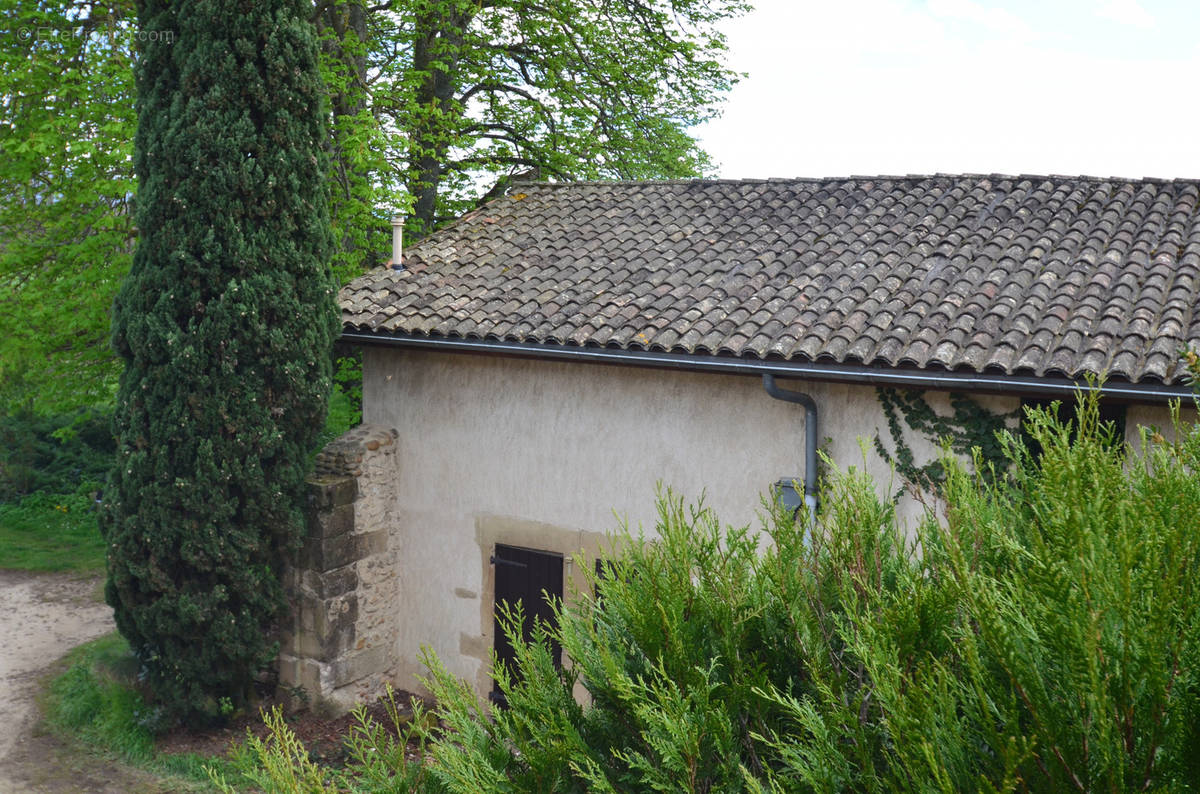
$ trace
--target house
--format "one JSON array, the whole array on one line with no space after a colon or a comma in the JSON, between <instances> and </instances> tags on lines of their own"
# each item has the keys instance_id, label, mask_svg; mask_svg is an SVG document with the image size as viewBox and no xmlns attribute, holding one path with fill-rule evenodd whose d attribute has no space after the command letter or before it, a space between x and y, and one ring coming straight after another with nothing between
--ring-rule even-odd
<instances>
[{"instance_id":1,"label":"house","mask_svg":"<svg viewBox=\"0 0 1200 794\"><path fill-rule=\"evenodd\" d=\"M840 465L865 465L888 495L897 488L891 464L878 452L904 442L921 461L936 456L937 440L908 427L892 437L879 388L915 391L939 414L949 415L953 394L965 394L1010 425L1024 399L1067 399L1086 378L1104 375L1104 403L1124 416L1127 437L1141 425L1169 425L1167 401L1191 395L1179 354L1200 341L1200 182L1069 177L943 176L523 185L405 250L402 270L378 268L341 292L345 339L363 346L365 425L323 452L316 537L296 580L306 600L284 658L284 679L345 700L390 680L417 689L423 645L486 694L489 653L506 651L493 623L497 598L571 588L573 551L597 551L619 516L652 531L656 483L707 501L725 522L752 523L766 493L811 500L818 446ZM898 509L911 520L918 507L904 499ZM809 493L788 495L792 481Z\"/></svg>"}]
</instances>

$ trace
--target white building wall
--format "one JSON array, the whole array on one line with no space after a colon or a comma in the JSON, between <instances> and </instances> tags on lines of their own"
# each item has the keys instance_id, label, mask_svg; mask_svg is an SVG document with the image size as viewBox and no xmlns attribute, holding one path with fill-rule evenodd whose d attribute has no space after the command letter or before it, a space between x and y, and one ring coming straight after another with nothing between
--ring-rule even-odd
<instances>
[{"instance_id":1,"label":"white building wall","mask_svg":"<svg viewBox=\"0 0 1200 794\"><path fill-rule=\"evenodd\" d=\"M1165 405L1128 405L1126 412L1126 441L1136 449L1141 449L1140 429L1144 427L1161 434L1165 440L1172 441L1176 440L1176 430L1170 406ZM1194 405L1185 405L1181 404L1178 419L1184 426L1189 426L1197 422L1197 414Z\"/></svg>"},{"instance_id":2,"label":"white building wall","mask_svg":"<svg viewBox=\"0 0 1200 794\"><path fill-rule=\"evenodd\" d=\"M605 536L623 520L652 534L658 482L693 502L701 495L727 525L758 524L763 495L778 478L804 478L804 409L767 396L759 377L368 347L364 354L364 421L398 430L399 484L389 542L399 558L398 686L419 692L422 648L434 650L452 673L474 681L481 695L489 688L487 661L492 644L493 584L489 558L497 542L564 553L606 549ZM873 387L781 378L780 386L810 394L818 404L821 444L839 467L866 466L884 498L901 487L870 442L878 432L890 450L892 443ZM1170 436L1168 407L1129 405L1126 438L1136 443L1140 425L1155 426ZM975 398L993 412L1011 412L1020 404L1017 396L992 395ZM929 440L909 434L906 440L920 464L939 454ZM905 497L897 510L911 529L920 518L921 506ZM924 397L938 413L949 414L947 394L929 391ZM568 589L582 577L567 564Z\"/></svg>"},{"instance_id":3,"label":"white building wall","mask_svg":"<svg viewBox=\"0 0 1200 794\"><path fill-rule=\"evenodd\" d=\"M492 646L492 587L489 557L495 542L561 552L602 549L604 536L623 519L652 533L657 482L694 502L701 494L725 524L757 524L763 495L778 478L804 478L804 412L802 406L771 399L758 377L367 347L364 362L364 421L398 429L399 483L391 548L398 548L401 572L400 687L419 689L420 647L434 649L452 673L475 680L481 693L488 687L485 661ZM841 467L864 465L860 438L867 444L866 465L885 495L899 489L888 467L869 445L877 431L892 446L873 387L780 379L780 386L809 393L818 404L822 446ZM992 396L981 399L992 411L1012 411L1019 403L1017 397ZM938 454L933 445L920 437L908 440L919 462ZM911 527L921 508L906 498L899 507ZM936 410L947 411L945 394L926 395Z\"/></svg>"}]
</instances>

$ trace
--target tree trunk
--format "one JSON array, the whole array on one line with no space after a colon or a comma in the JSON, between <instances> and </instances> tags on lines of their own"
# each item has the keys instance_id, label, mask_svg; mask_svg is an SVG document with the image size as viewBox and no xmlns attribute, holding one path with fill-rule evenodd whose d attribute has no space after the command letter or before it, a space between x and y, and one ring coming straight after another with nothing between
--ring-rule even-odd
<instances>
[{"instance_id":1,"label":"tree trunk","mask_svg":"<svg viewBox=\"0 0 1200 794\"><path fill-rule=\"evenodd\" d=\"M368 107L366 43L368 35L366 0L348 0L317 7L314 20L324 56L342 65L347 78L330 87L330 102L333 119L329 146L330 158L330 189L334 207L354 201L355 173L360 167L351 161L343 145L338 119L355 116ZM354 258L355 236L348 228L340 228L336 243L347 261ZM349 41L350 36L356 39L355 44Z\"/></svg>"},{"instance_id":2,"label":"tree trunk","mask_svg":"<svg viewBox=\"0 0 1200 794\"><path fill-rule=\"evenodd\" d=\"M442 172L457 126L456 122L447 123L446 118L455 119L460 111L453 106L465 30L471 19L471 14L463 11L440 9L417 16L413 56L414 73L424 76L416 94L417 118L411 130L408 188L415 201L410 229L417 237L432 232L437 219L437 199Z\"/></svg>"}]
</instances>

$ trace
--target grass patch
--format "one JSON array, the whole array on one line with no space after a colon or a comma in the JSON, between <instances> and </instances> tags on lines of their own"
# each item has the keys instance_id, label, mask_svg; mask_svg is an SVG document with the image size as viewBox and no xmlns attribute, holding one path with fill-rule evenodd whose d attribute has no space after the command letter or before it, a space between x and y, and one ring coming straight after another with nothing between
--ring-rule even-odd
<instances>
[{"instance_id":1,"label":"grass patch","mask_svg":"<svg viewBox=\"0 0 1200 794\"><path fill-rule=\"evenodd\" d=\"M104 542L99 532L93 498L88 494L51 495L37 492L17 502L0 503L0 568L45 572L96 572L104 569Z\"/></svg>"},{"instance_id":2,"label":"grass patch","mask_svg":"<svg viewBox=\"0 0 1200 794\"><path fill-rule=\"evenodd\" d=\"M46 721L50 730L61 739L77 743L158 776L191 783L198 792L212 790L206 767L210 767L236 783L244 779L226 759L189 754L160 754L155 751L153 725L155 711L147 706L136 686L138 665L123 637L113 633L76 648L67 658L68 669L50 682L46 696Z\"/></svg>"}]
</instances>

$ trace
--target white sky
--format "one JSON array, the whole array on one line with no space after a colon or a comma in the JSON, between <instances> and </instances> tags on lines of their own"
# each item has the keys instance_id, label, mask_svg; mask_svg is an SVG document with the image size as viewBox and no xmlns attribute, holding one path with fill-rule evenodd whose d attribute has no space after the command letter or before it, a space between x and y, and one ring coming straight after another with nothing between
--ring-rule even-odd
<instances>
[{"instance_id":1,"label":"white sky","mask_svg":"<svg viewBox=\"0 0 1200 794\"><path fill-rule=\"evenodd\" d=\"M734 88L721 118L699 129L701 142L719 164L719 175L726 178L951 173L1056 174L1137 177L1200 177L1200 1L1180 0L754 0L756 11L726 26L732 68L750 75Z\"/></svg>"}]
</instances>

